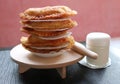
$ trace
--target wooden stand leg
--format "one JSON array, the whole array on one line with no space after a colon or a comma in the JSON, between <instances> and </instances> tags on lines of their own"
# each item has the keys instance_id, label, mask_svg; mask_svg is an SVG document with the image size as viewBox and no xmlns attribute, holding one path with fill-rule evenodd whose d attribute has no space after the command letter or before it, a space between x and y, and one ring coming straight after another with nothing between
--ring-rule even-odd
<instances>
[{"instance_id":1,"label":"wooden stand leg","mask_svg":"<svg viewBox=\"0 0 120 84\"><path fill-rule=\"evenodd\" d=\"M57 68L57 70L60 75L63 79L66 78L66 67L60 67L62 68Z\"/></svg>"},{"instance_id":2,"label":"wooden stand leg","mask_svg":"<svg viewBox=\"0 0 120 84\"><path fill-rule=\"evenodd\" d=\"M22 65L19 64L19 73L23 73L29 69L30 69L30 67Z\"/></svg>"}]
</instances>

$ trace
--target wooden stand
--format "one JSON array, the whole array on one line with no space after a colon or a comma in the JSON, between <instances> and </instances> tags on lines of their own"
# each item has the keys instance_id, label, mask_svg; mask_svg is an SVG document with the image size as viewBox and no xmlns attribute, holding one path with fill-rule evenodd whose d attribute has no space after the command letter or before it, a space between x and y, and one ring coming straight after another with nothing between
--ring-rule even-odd
<instances>
[{"instance_id":1,"label":"wooden stand","mask_svg":"<svg viewBox=\"0 0 120 84\"><path fill-rule=\"evenodd\" d=\"M19 71L20 73L24 73L26 71L31 68L36 68L43 69L56 68L59 73L60 74L62 78L66 78L66 66L68 66L78 62L79 61L83 58L83 56L75 52L76 51L69 50L63 54L59 56L53 57L44 57L36 56L27 50L23 48L21 44L18 45L12 49L10 53L12 60L16 62L19 66Z\"/></svg>"}]
</instances>

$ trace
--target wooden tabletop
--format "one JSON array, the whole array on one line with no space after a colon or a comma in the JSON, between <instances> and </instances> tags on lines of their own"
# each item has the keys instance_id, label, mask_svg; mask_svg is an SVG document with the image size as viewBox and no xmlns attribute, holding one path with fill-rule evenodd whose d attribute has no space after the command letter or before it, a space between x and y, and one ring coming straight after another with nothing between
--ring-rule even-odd
<instances>
[{"instance_id":1,"label":"wooden tabletop","mask_svg":"<svg viewBox=\"0 0 120 84\"><path fill-rule=\"evenodd\" d=\"M64 79L63 80L57 72L56 69L35 69L33 68L24 73L20 74L18 72L18 66L10 57L10 49L0 49L0 84L119 84L120 82L120 55L115 54L115 51L114 53L113 48L114 44L111 44L112 46L110 50L110 54L111 62L112 62L111 66L104 69L98 69L96 70L90 69L81 65L78 63L71 65L67 67L67 77Z\"/></svg>"}]
</instances>

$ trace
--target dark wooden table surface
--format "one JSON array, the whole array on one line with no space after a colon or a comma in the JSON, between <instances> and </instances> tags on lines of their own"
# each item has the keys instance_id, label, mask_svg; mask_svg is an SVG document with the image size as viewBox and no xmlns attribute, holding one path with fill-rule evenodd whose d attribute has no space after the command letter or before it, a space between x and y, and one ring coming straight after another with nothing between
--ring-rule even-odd
<instances>
[{"instance_id":1,"label":"dark wooden table surface","mask_svg":"<svg viewBox=\"0 0 120 84\"><path fill-rule=\"evenodd\" d=\"M10 50L12 49L0 49L0 84L120 84L120 54L119 56L115 54L113 49L111 47L110 52L110 56L112 63L112 65L111 66L104 69L98 69L96 70L90 69L81 65L78 63L75 64L67 67L67 78L63 79L62 80L60 76L55 69L46 69L48 70L42 69L31 69L26 72L22 74L19 74L18 71L18 65L14 62L11 60L10 55Z\"/></svg>"}]
</instances>

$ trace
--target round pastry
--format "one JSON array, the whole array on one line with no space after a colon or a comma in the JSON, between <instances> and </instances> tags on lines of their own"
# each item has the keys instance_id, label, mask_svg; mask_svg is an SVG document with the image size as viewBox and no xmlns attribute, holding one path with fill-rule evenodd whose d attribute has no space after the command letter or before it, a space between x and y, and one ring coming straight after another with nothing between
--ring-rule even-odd
<instances>
[{"instance_id":1,"label":"round pastry","mask_svg":"<svg viewBox=\"0 0 120 84\"><path fill-rule=\"evenodd\" d=\"M33 47L27 46L23 44L22 45L23 47L32 52L41 53L47 54L48 53L54 52L58 52L62 50L66 50L68 48L63 47L65 48L60 48L56 49L58 48L54 49L40 49Z\"/></svg>"},{"instance_id":2,"label":"round pastry","mask_svg":"<svg viewBox=\"0 0 120 84\"><path fill-rule=\"evenodd\" d=\"M24 27L20 29L22 30L21 31L29 34L38 35L36 36L46 37L57 36L61 35L66 34L66 33L68 29L60 31L45 31L41 30L41 31L36 29L36 30L33 28Z\"/></svg>"},{"instance_id":3,"label":"round pastry","mask_svg":"<svg viewBox=\"0 0 120 84\"><path fill-rule=\"evenodd\" d=\"M39 47L37 48L42 47L53 47L53 48L56 47L62 46L67 48L71 48L71 47L74 43L74 38L71 36L70 36L63 38L51 40L42 39L37 36L33 35L32 35L28 37L22 37L21 39L21 43L26 46L29 47ZM66 45L67 44L67 46L63 46ZM52 48L51 48L51 49L52 49Z\"/></svg>"},{"instance_id":4,"label":"round pastry","mask_svg":"<svg viewBox=\"0 0 120 84\"><path fill-rule=\"evenodd\" d=\"M67 50L68 50L73 46L74 42L74 40L72 36L68 36L68 37L55 40L48 40L40 39L39 37L31 36L30 37L26 38L28 37L23 37L21 38L21 42L24 48L28 50L34 54L39 56L46 57L51 57L58 56L62 54Z\"/></svg>"},{"instance_id":5,"label":"round pastry","mask_svg":"<svg viewBox=\"0 0 120 84\"><path fill-rule=\"evenodd\" d=\"M40 21L36 20L29 21L27 20L22 20L21 22L24 27L35 28L42 29L44 29L47 30L45 29L49 30L58 29L71 28L77 26L77 22L70 19L63 19L59 20L38 20ZM63 24L64 24L64 25L63 26Z\"/></svg>"},{"instance_id":6,"label":"round pastry","mask_svg":"<svg viewBox=\"0 0 120 84\"><path fill-rule=\"evenodd\" d=\"M21 19L28 20L36 20L51 19L55 19L68 18L77 14L78 13L74 10L71 10L69 7L65 6L46 6L48 7L36 8L30 8L24 11L25 12L20 14Z\"/></svg>"}]
</instances>

